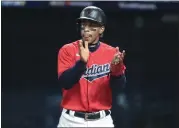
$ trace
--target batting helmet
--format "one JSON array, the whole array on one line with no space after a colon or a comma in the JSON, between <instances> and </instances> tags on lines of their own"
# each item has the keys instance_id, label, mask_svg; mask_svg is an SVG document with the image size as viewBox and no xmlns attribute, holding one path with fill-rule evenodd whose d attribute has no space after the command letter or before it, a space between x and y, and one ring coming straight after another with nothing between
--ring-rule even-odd
<instances>
[{"instance_id":1,"label":"batting helmet","mask_svg":"<svg viewBox=\"0 0 179 128\"><path fill-rule=\"evenodd\" d=\"M84 8L81 13L80 16L81 17L77 19L77 23L79 24L82 20L88 20L96 22L103 26L107 25L106 24L106 18L105 14L103 10L95 6L89 6L85 8Z\"/></svg>"}]
</instances>

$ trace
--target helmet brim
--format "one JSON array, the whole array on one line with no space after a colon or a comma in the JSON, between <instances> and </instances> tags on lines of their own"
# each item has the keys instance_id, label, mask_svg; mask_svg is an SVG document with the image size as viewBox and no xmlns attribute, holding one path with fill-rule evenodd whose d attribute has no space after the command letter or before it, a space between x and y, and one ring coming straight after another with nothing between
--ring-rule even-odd
<instances>
[{"instance_id":1,"label":"helmet brim","mask_svg":"<svg viewBox=\"0 0 179 128\"><path fill-rule=\"evenodd\" d=\"M81 22L81 21L86 20L93 21L91 22L96 22L98 24L103 26L104 24L101 23L96 20L92 19L94 18L85 17L81 17L77 19L77 24L80 24Z\"/></svg>"}]
</instances>

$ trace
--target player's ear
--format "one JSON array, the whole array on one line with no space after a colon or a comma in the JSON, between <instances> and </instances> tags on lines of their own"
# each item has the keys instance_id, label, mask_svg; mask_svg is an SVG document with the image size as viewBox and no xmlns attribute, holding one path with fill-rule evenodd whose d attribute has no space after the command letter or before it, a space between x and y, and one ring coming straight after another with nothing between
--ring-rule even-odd
<instances>
[{"instance_id":1,"label":"player's ear","mask_svg":"<svg viewBox=\"0 0 179 128\"><path fill-rule=\"evenodd\" d=\"M99 33L100 35L103 34L103 33L105 29L105 27L103 25L100 29Z\"/></svg>"},{"instance_id":2,"label":"player's ear","mask_svg":"<svg viewBox=\"0 0 179 128\"><path fill-rule=\"evenodd\" d=\"M101 38L103 37L103 33L105 29L105 27L103 25L100 29L99 34Z\"/></svg>"}]
</instances>

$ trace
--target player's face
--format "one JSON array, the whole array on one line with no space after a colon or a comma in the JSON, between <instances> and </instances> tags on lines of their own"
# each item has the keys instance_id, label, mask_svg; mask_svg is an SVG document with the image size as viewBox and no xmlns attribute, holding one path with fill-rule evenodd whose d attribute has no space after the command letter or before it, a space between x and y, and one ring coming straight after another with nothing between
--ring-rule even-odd
<instances>
[{"instance_id":1,"label":"player's face","mask_svg":"<svg viewBox=\"0 0 179 128\"><path fill-rule=\"evenodd\" d=\"M97 25L97 23L86 20L84 21L82 21L81 24L81 34L82 38L84 41L88 41L90 45L91 44L96 43L99 39L100 33L101 35L104 31L104 27L99 25L98 23Z\"/></svg>"}]
</instances>

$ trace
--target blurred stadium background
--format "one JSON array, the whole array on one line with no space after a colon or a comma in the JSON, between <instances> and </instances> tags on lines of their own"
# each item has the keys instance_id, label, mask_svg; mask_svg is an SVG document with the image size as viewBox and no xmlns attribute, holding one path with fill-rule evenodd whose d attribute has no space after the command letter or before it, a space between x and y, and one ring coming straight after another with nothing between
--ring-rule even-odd
<instances>
[{"instance_id":1,"label":"blurred stadium background","mask_svg":"<svg viewBox=\"0 0 179 128\"><path fill-rule=\"evenodd\" d=\"M179 127L177 123L179 121L178 89L178 74L179 24L179 2L119 2L101 2L95 1L91 2L49 1L34 2L30 1L1 1L2 37L2 128L56 128L60 114L61 87L57 82L57 58L58 50L66 43L79 39L79 35L76 30L76 25L75 21L84 7L90 5L94 5L100 7L106 12L107 18L107 28L105 32L103 40L113 46L120 46L121 49L125 49L127 53L125 60L127 68L127 84L124 89L114 90L112 114L116 128L175 128Z\"/></svg>"}]
</instances>

